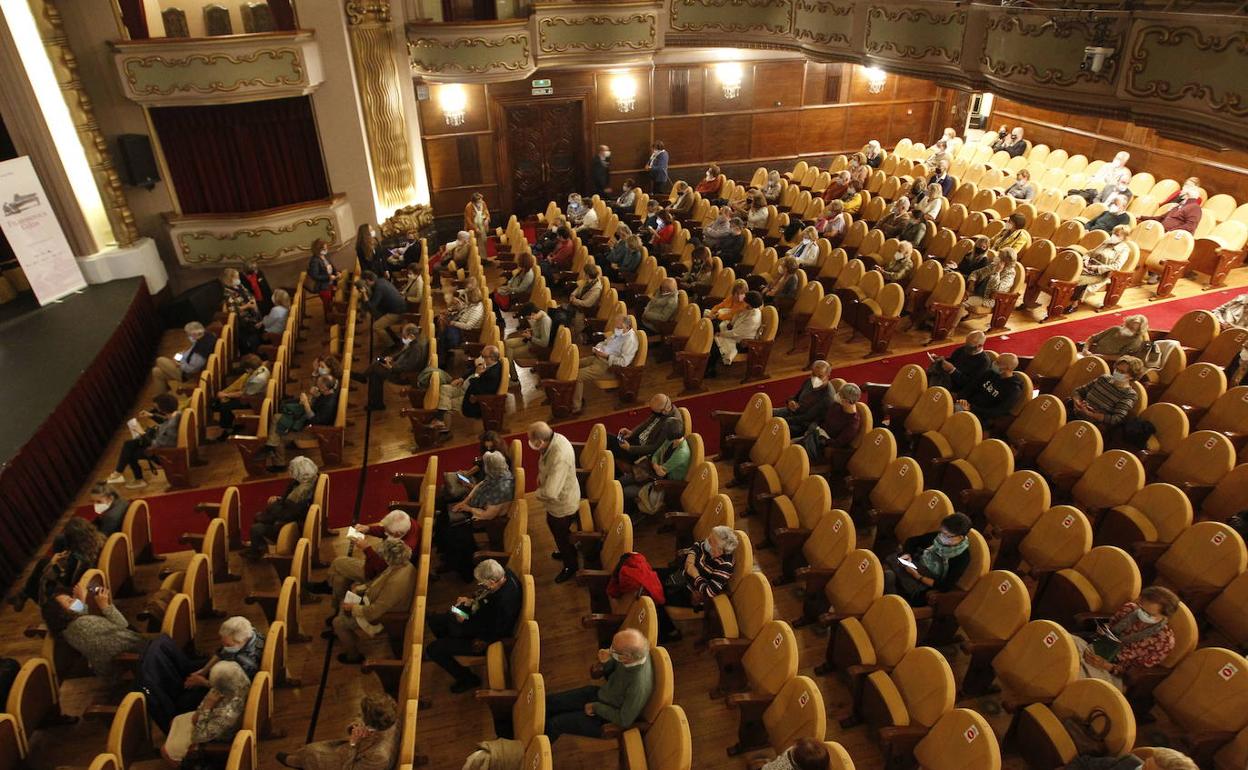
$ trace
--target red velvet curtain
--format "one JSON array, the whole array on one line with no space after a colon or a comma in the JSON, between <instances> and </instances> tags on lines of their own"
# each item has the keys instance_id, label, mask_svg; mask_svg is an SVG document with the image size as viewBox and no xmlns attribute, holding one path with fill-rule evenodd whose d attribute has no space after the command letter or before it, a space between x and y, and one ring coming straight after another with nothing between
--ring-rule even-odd
<instances>
[{"instance_id":1,"label":"red velvet curtain","mask_svg":"<svg viewBox=\"0 0 1248 770\"><path fill-rule=\"evenodd\" d=\"M123 23L127 30L131 39L140 40L149 38L149 31L144 9L144 0L119 0Z\"/></svg>"},{"instance_id":2,"label":"red velvet curtain","mask_svg":"<svg viewBox=\"0 0 1248 770\"><path fill-rule=\"evenodd\" d=\"M150 113L184 214L223 214L249 212L326 198L330 196L316 126L309 97L295 97L242 104L153 108Z\"/></svg>"}]
</instances>

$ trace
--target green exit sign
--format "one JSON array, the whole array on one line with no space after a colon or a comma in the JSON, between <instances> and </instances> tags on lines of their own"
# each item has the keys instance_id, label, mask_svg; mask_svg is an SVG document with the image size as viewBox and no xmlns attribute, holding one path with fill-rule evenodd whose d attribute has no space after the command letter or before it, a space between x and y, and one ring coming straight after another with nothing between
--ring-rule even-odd
<instances>
[{"instance_id":1,"label":"green exit sign","mask_svg":"<svg viewBox=\"0 0 1248 770\"><path fill-rule=\"evenodd\" d=\"M531 82L531 88L547 88L551 86L551 79L536 79Z\"/></svg>"}]
</instances>

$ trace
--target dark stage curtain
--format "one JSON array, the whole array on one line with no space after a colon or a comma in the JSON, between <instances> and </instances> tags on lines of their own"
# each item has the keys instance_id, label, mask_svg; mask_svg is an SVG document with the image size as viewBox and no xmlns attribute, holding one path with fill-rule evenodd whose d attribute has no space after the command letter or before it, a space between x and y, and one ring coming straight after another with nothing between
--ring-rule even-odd
<instances>
[{"instance_id":1,"label":"dark stage curtain","mask_svg":"<svg viewBox=\"0 0 1248 770\"><path fill-rule=\"evenodd\" d=\"M144 9L144 0L118 0L122 15L122 19L131 39L140 40L149 38L149 31Z\"/></svg>"},{"instance_id":2,"label":"dark stage curtain","mask_svg":"<svg viewBox=\"0 0 1248 770\"><path fill-rule=\"evenodd\" d=\"M184 214L224 214L250 212L327 198L329 193L316 126L308 96L229 105L151 108L150 112Z\"/></svg>"},{"instance_id":3,"label":"dark stage curtain","mask_svg":"<svg viewBox=\"0 0 1248 770\"><path fill-rule=\"evenodd\" d=\"M0 585L10 586L45 540L48 533L88 479L119 425L126 417L149 374L162 326L145 283L138 286L129 310L103 349L85 369L74 387L31 440L6 464L0 467L0 578ZM30 372L16 376L39 376Z\"/></svg>"}]
</instances>

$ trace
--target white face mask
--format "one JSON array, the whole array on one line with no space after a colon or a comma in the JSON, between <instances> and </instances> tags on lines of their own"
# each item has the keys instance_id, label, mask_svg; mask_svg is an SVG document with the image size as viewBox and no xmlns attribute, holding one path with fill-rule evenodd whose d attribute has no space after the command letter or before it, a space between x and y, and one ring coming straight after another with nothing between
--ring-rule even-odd
<instances>
[{"instance_id":1,"label":"white face mask","mask_svg":"<svg viewBox=\"0 0 1248 770\"><path fill-rule=\"evenodd\" d=\"M821 388L825 384L825 380L823 378L816 376L812 376L810 380L812 388L816 389Z\"/></svg>"},{"instance_id":2,"label":"white face mask","mask_svg":"<svg viewBox=\"0 0 1248 770\"><path fill-rule=\"evenodd\" d=\"M98 514L102 514L108 510L110 506L110 503L100 503L98 502L93 504L94 511Z\"/></svg>"},{"instance_id":3,"label":"white face mask","mask_svg":"<svg viewBox=\"0 0 1248 770\"><path fill-rule=\"evenodd\" d=\"M1111 376L1112 379L1115 383L1120 384L1127 382L1129 380L1129 376L1125 373L1121 372L1113 372Z\"/></svg>"},{"instance_id":4,"label":"white face mask","mask_svg":"<svg viewBox=\"0 0 1248 770\"><path fill-rule=\"evenodd\" d=\"M405 337L400 339L403 346L408 346L412 341L413 343L413 338L407 338Z\"/></svg>"},{"instance_id":5,"label":"white face mask","mask_svg":"<svg viewBox=\"0 0 1248 770\"><path fill-rule=\"evenodd\" d=\"M327 252L326 250L322 250L319 256L323 258L327 257Z\"/></svg>"},{"instance_id":6,"label":"white face mask","mask_svg":"<svg viewBox=\"0 0 1248 770\"><path fill-rule=\"evenodd\" d=\"M221 648L223 652L231 654L236 653L240 651L244 645L236 645L232 646L224 646Z\"/></svg>"},{"instance_id":7,"label":"white face mask","mask_svg":"<svg viewBox=\"0 0 1248 770\"><path fill-rule=\"evenodd\" d=\"M1119 204L1110 204L1107 208L1108 212L1116 214L1121 212L1122 208Z\"/></svg>"},{"instance_id":8,"label":"white face mask","mask_svg":"<svg viewBox=\"0 0 1248 770\"><path fill-rule=\"evenodd\" d=\"M241 287L242 283L240 279L234 279L231 283L232 287L236 288Z\"/></svg>"},{"instance_id":9,"label":"white face mask","mask_svg":"<svg viewBox=\"0 0 1248 770\"><path fill-rule=\"evenodd\" d=\"M327 375L331 373L328 368L324 366L319 366L321 367L317 367L316 372L317 375Z\"/></svg>"},{"instance_id":10,"label":"white face mask","mask_svg":"<svg viewBox=\"0 0 1248 770\"><path fill-rule=\"evenodd\" d=\"M84 614L87 608L84 602L80 599L74 598L69 607L70 611L76 614Z\"/></svg>"},{"instance_id":11,"label":"white face mask","mask_svg":"<svg viewBox=\"0 0 1248 770\"><path fill-rule=\"evenodd\" d=\"M1144 623L1152 625L1160 622L1161 618L1152 617L1144 608L1140 607L1136 611L1137 619Z\"/></svg>"},{"instance_id":12,"label":"white face mask","mask_svg":"<svg viewBox=\"0 0 1248 770\"><path fill-rule=\"evenodd\" d=\"M1183 195L1188 198L1194 198L1199 196L1199 192L1196 188L1188 187L1184 187L1182 191Z\"/></svg>"}]
</instances>

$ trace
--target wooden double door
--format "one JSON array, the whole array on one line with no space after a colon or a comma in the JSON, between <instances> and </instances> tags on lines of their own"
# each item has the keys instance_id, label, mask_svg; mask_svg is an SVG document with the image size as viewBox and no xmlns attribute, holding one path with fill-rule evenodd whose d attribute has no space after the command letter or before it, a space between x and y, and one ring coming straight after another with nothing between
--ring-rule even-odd
<instances>
[{"instance_id":1,"label":"wooden double door","mask_svg":"<svg viewBox=\"0 0 1248 770\"><path fill-rule=\"evenodd\" d=\"M544 210L549 201L558 200L561 205L570 192L582 189L584 149L583 100L575 100L503 105L505 146L503 173L508 182L513 212L520 218Z\"/></svg>"}]
</instances>

